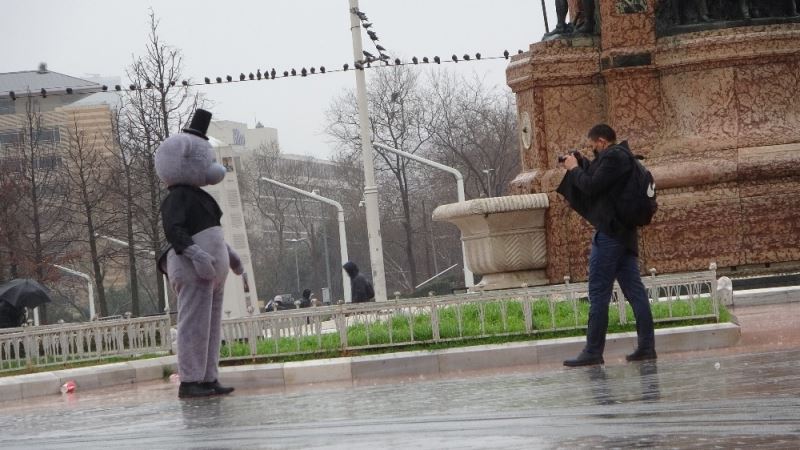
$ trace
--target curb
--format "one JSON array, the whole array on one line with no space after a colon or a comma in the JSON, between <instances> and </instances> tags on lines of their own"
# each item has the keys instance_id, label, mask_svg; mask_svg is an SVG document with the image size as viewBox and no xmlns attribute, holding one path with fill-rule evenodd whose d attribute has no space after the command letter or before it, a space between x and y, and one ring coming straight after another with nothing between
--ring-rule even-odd
<instances>
[{"instance_id":1,"label":"curb","mask_svg":"<svg viewBox=\"0 0 800 450\"><path fill-rule=\"evenodd\" d=\"M764 288L736 291L733 291L732 306L751 306L800 302L800 286L790 286L788 287Z\"/></svg>"},{"instance_id":2,"label":"curb","mask_svg":"<svg viewBox=\"0 0 800 450\"><path fill-rule=\"evenodd\" d=\"M236 387L275 387L334 382L356 385L370 380L390 378L415 378L475 371L560 362L566 357L573 356L581 350L585 342L585 337L571 337L538 341L485 345L426 351L414 351L280 363L225 367L220 368L220 382ZM0 402L18 400L60 393L60 385L73 379L81 390L151 381L163 379L165 370L175 371L177 362L175 355L150 359L6 377L0 377ZM656 330L657 350L664 353L703 350L734 346L739 340L741 333L739 325L730 323L691 326ZM608 334L605 357L623 356L636 348L636 332Z\"/></svg>"}]
</instances>

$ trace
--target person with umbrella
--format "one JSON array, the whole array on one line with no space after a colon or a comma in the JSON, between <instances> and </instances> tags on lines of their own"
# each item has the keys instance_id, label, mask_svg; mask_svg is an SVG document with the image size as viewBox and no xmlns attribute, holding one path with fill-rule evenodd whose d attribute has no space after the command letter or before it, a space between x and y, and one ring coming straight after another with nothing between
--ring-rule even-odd
<instances>
[{"instance_id":1,"label":"person with umbrella","mask_svg":"<svg viewBox=\"0 0 800 450\"><path fill-rule=\"evenodd\" d=\"M51 302L48 290L35 280L29 279L14 279L5 284L0 287L0 328L6 328L17 327L23 324L25 320L25 308L33 309L45 303Z\"/></svg>"}]
</instances>

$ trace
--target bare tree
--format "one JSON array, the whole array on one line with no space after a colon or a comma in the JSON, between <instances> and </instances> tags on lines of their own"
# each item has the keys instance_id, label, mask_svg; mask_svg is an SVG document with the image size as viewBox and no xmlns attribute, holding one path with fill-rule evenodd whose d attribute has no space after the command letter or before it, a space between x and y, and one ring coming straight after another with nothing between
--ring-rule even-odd
<instances>
[{"instance_id":1,"label":"bare tree","mask_svg":"<svg viewBox=\"0 0 800 450\"><path fill-rule=\"evenodd\" d=\"M106 141L106 150L111 156L105 160L116 181L108 186L110 194L114 197L116 204L124 205L123 216L123 231L126 242L135 244L137 240L135 231L137 226L135 203L141 189L135 178L136 157L134 140L135 136L132 124L125 120L122 110L122 103L112 111L112 139ZM137 263L137 251L134 245L128 245L127 250L131 311L134 317L140 316L141 312Z\"/></svg>"},{"instance_id":2,"label":"bare tree","mask_svg":"<svg viewBox=\"0 0 800 450\"><path fill-rule=\"evenodd\" d=\"M140 202L136 203L134 217L140 219L139 227L150 250L157 254L161 251L163 236L160 220L160 206L163 196L163 189L154 168L154 153L160 143L174 131L183 127L196 109L204 104L201 95L182 85L183 60L181 51L164 42L159 33L159 21L150 9L149 20L150 29L144 55L135 58L127 70L127 75L134 88L126 95L123 112L124 129L128 136L134 164L132 174L137 183L145 188L145 194ZM161 274L154 270L159 309L163 310L166 306L163 301L164 294Z\"/></svg>"},{"instance_id":3,"label":"bare tree","mask_svg":"<svg viewBox=\"0 0 800 450\"><path fill-rule=\"evenodd\" d=\"M13 173L14 185L20 195L16 210L21 227L13 233L14 251L14 273L20 276L31 276L44 282L52 271L52 264L70 258L66 251L72 239L67 221L62 220L64 212L64 187L59 168L63 164L57 150L60 136L59 128L44 119L37 102L30 94L25 97L25 111L16 127L14 142L8 145L9 155L5 158L6 169ZM40 320L47 324L47 306L40 307Z\"/></svg>"},{"instance_id":4,"label":"bare tree","mask_svg":"<svg viewBox=\"0 0 800 450\"><path fill-rule=\"evenodd\" d=\"M260 181L260 177L266 177L307 190L312 191L310 165L302 161L289 159L281 156L280 150L276 144L260 145L247 160L247 164L239 172L240 187L249 224L248 231L251 246L259 246L261 250L252 252L258 258L256 270L261 273L259 289L263 292L294 291L295 281L294 264L285 264L289 254L285 245L288 238L305 238L304 244L308 246L310 255L308 259L304 258L304 274L310 274L310 280L314 285L319 285L321 271L315 270L320 262L317 227L319 212L304 198L282 188Z\"/></svg>"},{"instance_id":5,"label":"bare tree","mask_svg":"<svg viewBox=\"0 0 800 450\"><path fill-rule=\"evenodd\" d=\"M368 98L372 136L375 141L411 153L417 153L429 145L431 138L430 129L435 117L435 110L429 107L418 73L404 67L393 67L376 71L368 88ZM394 154L376 148L378 179L381 184L383 206L389 208L389 217L400 217L408 276L402 283L407 289L417 284L417 265L415 257L415 232L411 197L414 190L420 188L416 174L419 169L418 165ZM361 154L357 105L353 93L349 92L333 101L328 111L328 132L338 145L339 151L347 155L343 159L352 159L355 154ZM384 243L392 244L390 239Z\"/></svg>"},{"instance_id":6,"label":"bare tree","mask_svg":"<svg viewBox=\"0 0 800 450\"><path fill-rule=\"evenodd\" d=\"M520 160L516 130L516 119L514 102L511 93L487 87L482 79L460 77L446 72L430 74L430 97L434 102L433 107L439 112L429 131L433 137L433 157L460 169L465 177L466 190L473 196L495 196L502 195L507 186L519 171Z\"/></svg>"},{"instance_id":7,"label":"bare tree","mask_svg":"<svg viewBox=\"0 0 800 450\"><path fill-rule=\"evenodd\" d=\"M18 261L21 244L19 234L23 224L19 217L22 192L22 187L17 173L20 166L18 160L14 159L9 160L8 155L0 155L0 202L3 206L0 210L0 279L11 278L17 278L19 274Z\"/></svg>"},{"instance_id":8,"label":"bare tree","mask_svg":"<svg viewBox=\"0 0 800 450\"><path fill-rule=\"evenodd\" d=\"M68 120L65 128L67 136L63 153L66 160L62 168L67 193L66 198L70 213L67 217L78 225L86 239L76 239L76 242L88 244L100 316L110 316L104 284L105 272L103 262L115 253L107 251L103 252L98 245L98 236L105 234L117 223L117 215L108 203L111 198L108 188L113 179L106 162L106 143L111 136L85 130L79 124L79 111L74 109L67 112Z\"/></svg>"}]
</instances>

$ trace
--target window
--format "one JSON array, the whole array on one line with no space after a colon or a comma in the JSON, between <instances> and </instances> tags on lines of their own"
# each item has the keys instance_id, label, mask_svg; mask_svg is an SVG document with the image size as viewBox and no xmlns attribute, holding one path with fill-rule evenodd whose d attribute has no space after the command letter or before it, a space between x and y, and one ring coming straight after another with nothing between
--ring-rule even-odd
<instances>
[{"instance_id":1,"label":"window","mask_svg":"<svg viewBox=\"0 0 800 450\"><path fill-rule=\"evenodd\" d=\"M35 165L37 170L51 170L62 166L62 160L59 156L53 155L49 155L38 158Z\"/></svg>"},{"instance_id":2,"label":"window","mask_svg":"<svg viewBox=\"0 0 800 450\"><path fill-rule=\"evenodd\" d=\"M15 114L15 102L9 99L0 99L0 115L5 114Z\"/></svg>"},{"instance_id":3,"label":"window","mask_svg":"<svg viewBox=\"0 0 800 450\"><path fill-rule=\"evenodd\" d=\"M60 134L59 129L54 127L55 128L42 128L35 130L32 138L34 142L41 143L60 143ZM28 135L23 136L23 131L17 130L0 132L0 145L15 145L21 142L27 142Z\"/></svg>"},{"instance_id":4,"label":"window","mask_svg":"<svg viewBox=\"0 0 800 450\"><path fill-rule=\"evenodd\" d=\"M14 145L20 142L20 131L5 131L0 133L0 145Z\"/></svg>"}]
</instances>

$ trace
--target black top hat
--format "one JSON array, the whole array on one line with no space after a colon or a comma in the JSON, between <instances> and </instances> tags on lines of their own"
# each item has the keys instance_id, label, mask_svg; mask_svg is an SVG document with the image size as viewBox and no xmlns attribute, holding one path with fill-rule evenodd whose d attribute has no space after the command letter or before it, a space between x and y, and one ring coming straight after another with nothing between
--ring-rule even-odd
<instances>
[{"instance_id":1,"label":"black top hat","mask_svg":"<svg viewBox=\"0 0 800 450\"><path fill-rule=\"evenodd\" d=\"M183 129L183 132L192 134L200 137L206 140L209 140L206 134L211 121L212 113L203 109L197 109L189 126Z\"/></svg>"}]
</instances>

